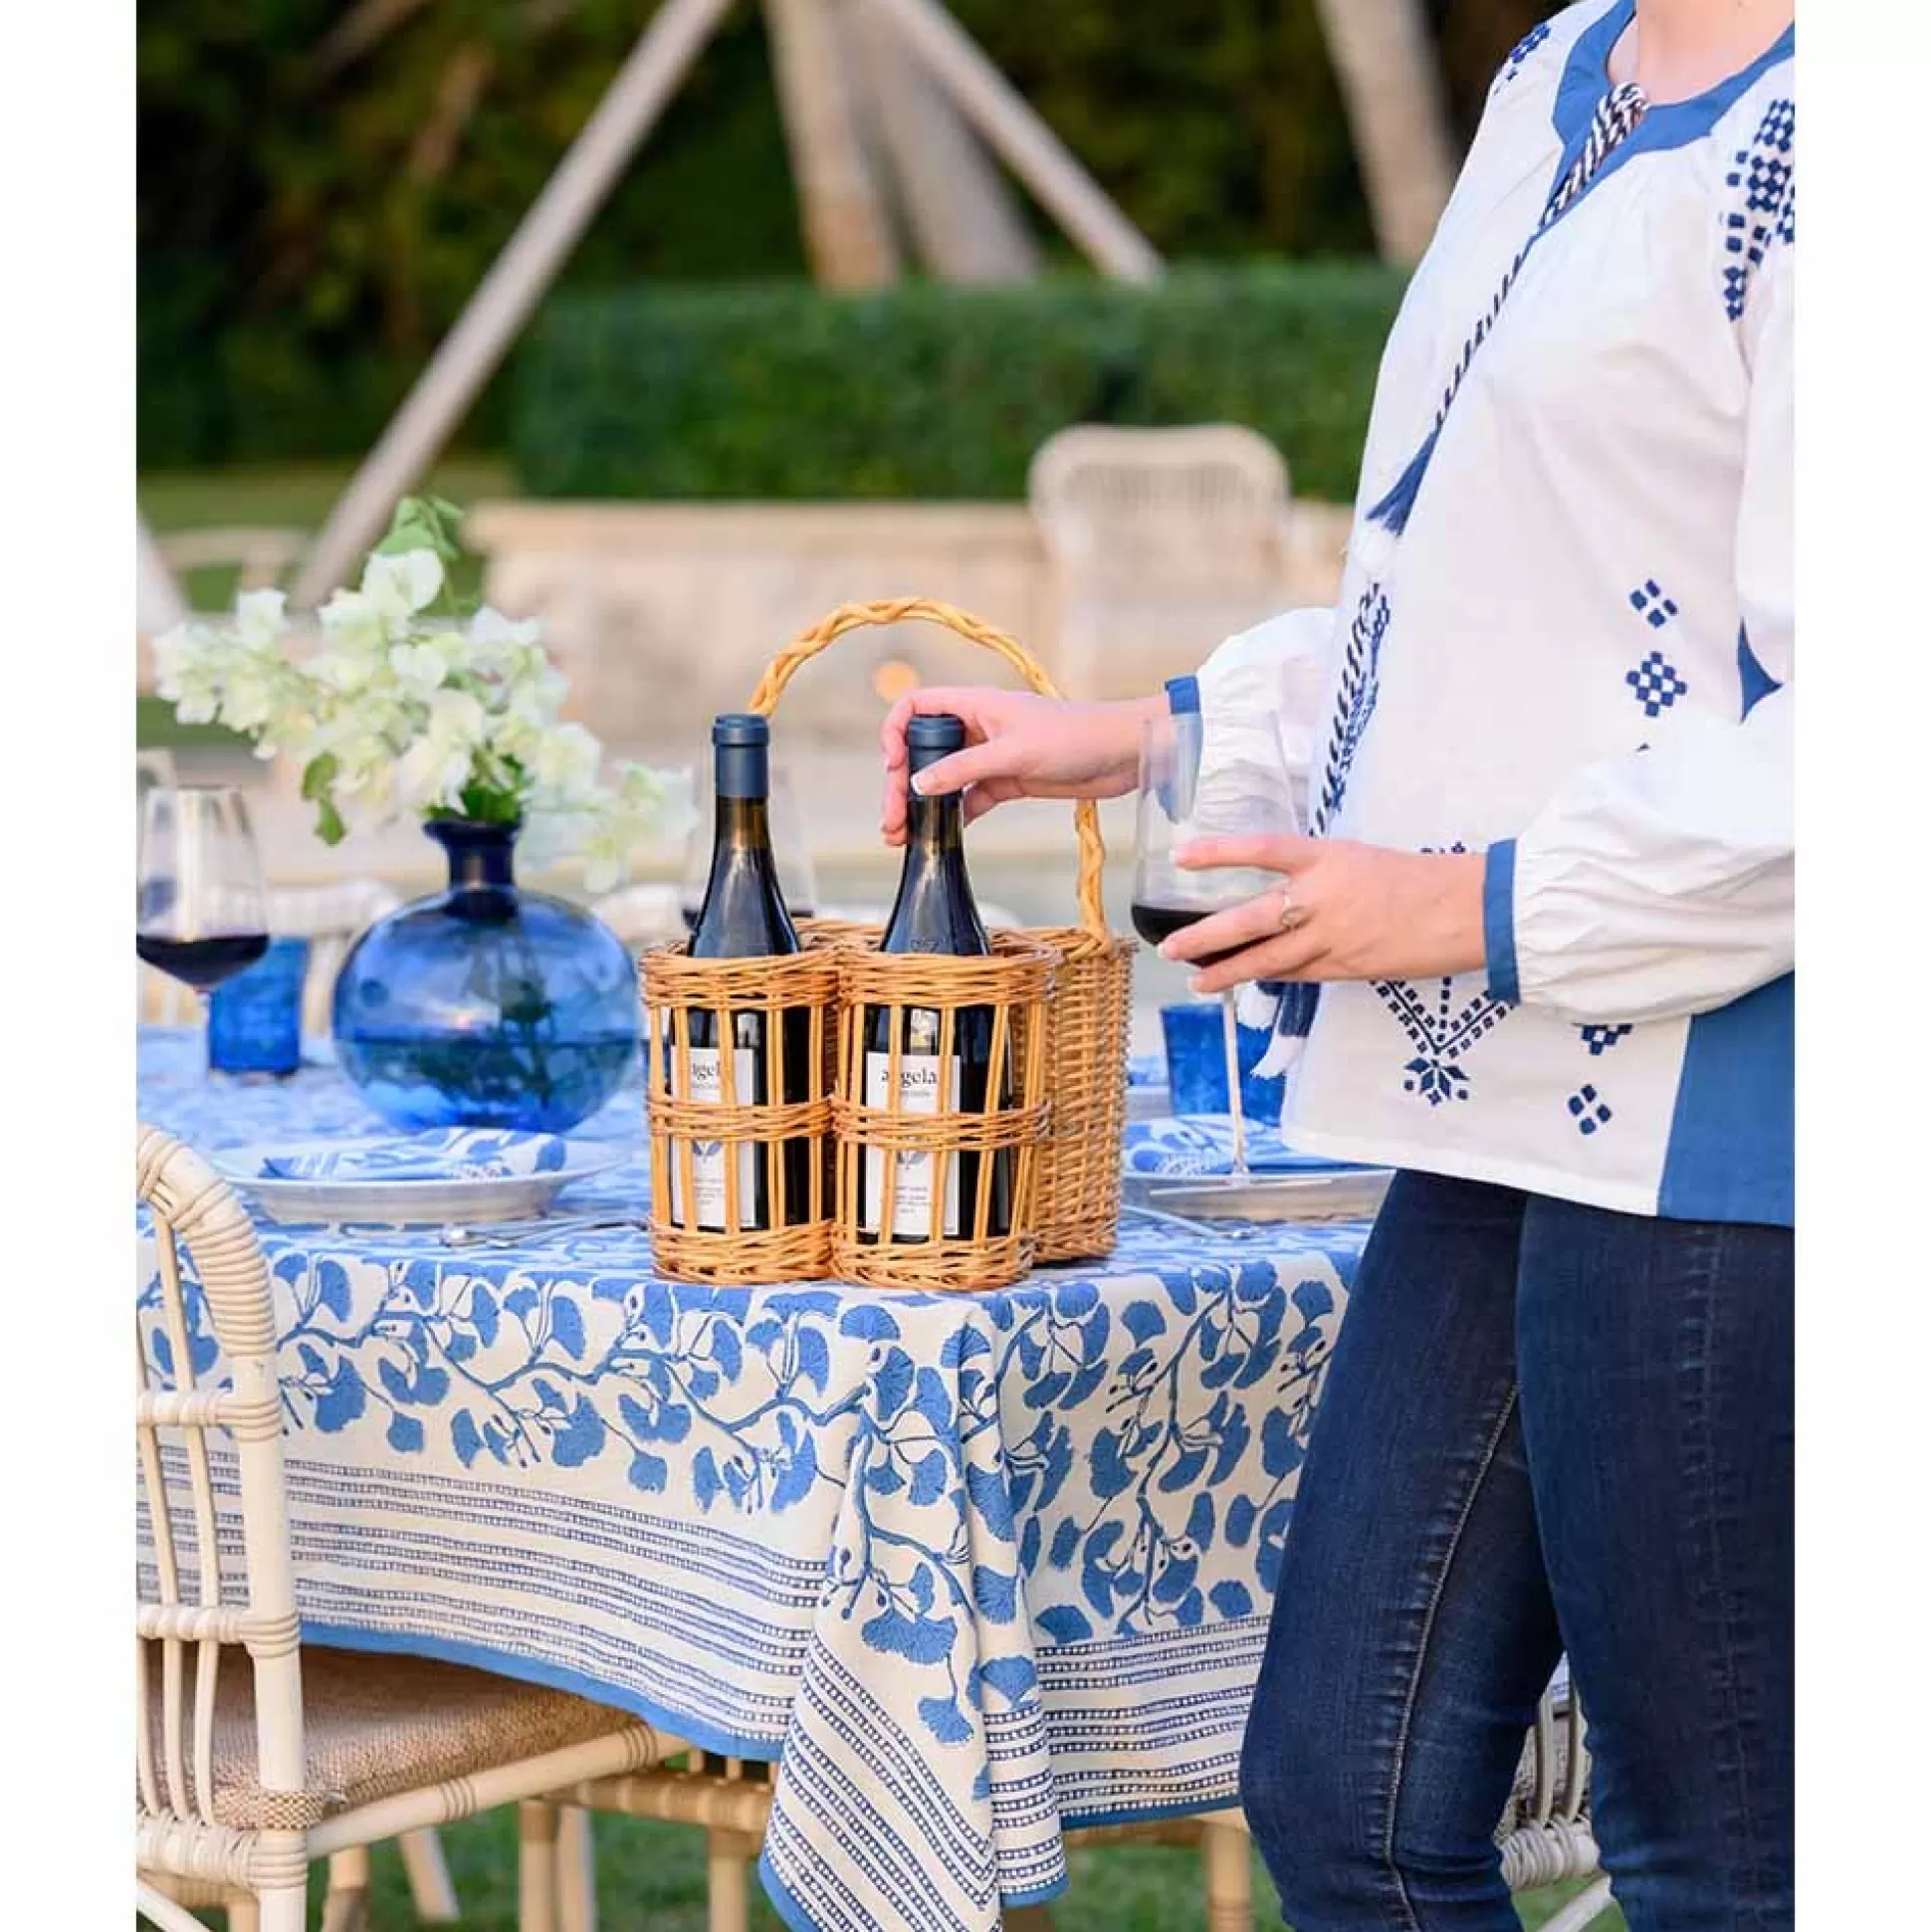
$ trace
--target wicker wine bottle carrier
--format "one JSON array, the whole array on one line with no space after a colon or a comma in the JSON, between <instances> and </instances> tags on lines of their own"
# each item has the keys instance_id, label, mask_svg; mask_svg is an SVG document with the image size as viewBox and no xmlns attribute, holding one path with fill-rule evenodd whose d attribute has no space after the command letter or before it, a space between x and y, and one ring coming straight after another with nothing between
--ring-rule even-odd
<instances>
[{"instance_id":1,"label":"wicker wine bottle carrier","mask_svg":"<svg viewBox=\"0 0 1931 1932\"><path fill-rule=\"evenodd\" d=\"M643 994L647 1026L647 1113L651 1150L651 1242L657 1269L676 1278L732 1285L823 1277L830 1272L831 1186L828 1158L839 964L833 946L813 936L800 953L776 959L691 959L685 942L649 950L643 959ZM786 1045L802 1037L805 1093L799 1100L758 1103L739 1089L738 1018L762 1014L764 1091L775 1096L786 1092ZM712 1014L718 1053L719 1098L695 1097L692 1064L694 1015ZM723 1182L713 1225L705 1224L699 1176L701 1159ZM784 1149L799 1142L808 1147L801 1200Z\"/></svg>"},{"instance_id":2,"label":"wicker wine bottle carrier","mask_svg":"<svg viewBox=\"0 0 1931 1932\"><path fill-rule=\"evenodd\" d=\"M1107 930L1102 897L1104 849L1093 803L1075 805L1078 925L993 934L993 954L977 959L879 954L876 932L818 931L839 959L837 1089L832 1104L837 1159L831 1241L831 1271L841 1278L883 1286L978 1290L1007 1284L1035 1263L1094 1258L1111 1252L1118 1230L1133 945ZM768 717L797 670L850 630L911 620L932 622L1002 658L1036 694L1059 695L1034 658L1010 635L942 602L908 598L842 605L799 636L770 663L749 708ZM948 1064L959 1013L967 1008L991 1008L994 1058L984 1112L908 1113L900 1109L899 1018L908 1009L938 1014L938 1064ZM884 1239L863 1224L895 1229L897 1155L934 1154L927 1237ZM866 1104L866 1015L893 1008L883 1106ZM950 1173L961 1154L981 1157L960 1172L977 1182L960 1187L959 1238L937 1238ZM1010 1210L1002 1232L993 1211L993 1162L986 1155L1009 1148ZM866 1154L886 1195L866 1206ZM1009 1081L1009 1106L995 1104Z\"/></svg>"}]
</instances>

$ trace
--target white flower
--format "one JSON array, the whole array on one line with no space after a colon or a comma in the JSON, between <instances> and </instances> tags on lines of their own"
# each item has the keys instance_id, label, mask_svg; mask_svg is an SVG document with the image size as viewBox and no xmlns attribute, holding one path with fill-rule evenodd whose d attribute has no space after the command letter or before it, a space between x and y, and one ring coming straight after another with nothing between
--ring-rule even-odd
<instances>
[{"instance_id":1,"label":"white flower","mask_svg":"<svg viewBox=\"0 0 1931 1932\"><path fill-rule=\"evenodd\" d=\"M540 644L540 626L535 619L511 620L490 606L483 606L472 619L468 630L469 662L477 671L499 675L516 675L545 663Z\"/></svg>"},{"instance_id":2,"label":"white flower","mask_svg":"<svg viewBox=\"0 0 1931 1932\"><path fill-rule=\"evenodd\" d=\"M470 773L471 753L460 748L451 748L435 738L427 736L414 741L396 766L396 790L401 803L418 812L458 808Z\"/></svg>"},{"instance_id":3,"label":"white flower","mask_svg":"<svg viewBox=\"0 0 1931 1932\"><path fill-rule=\"evenodd\" d=\"M185 724L213 723L219 714L229 648L223 639L203 625L192 621L176 626L156 638L153 645L157 695L175 706L178 719Z\"/></svg>"},{"instance_id":4,"label":"white flower","mask_svg":"<svg viewBox=\"0 0 1931 1932\"><path fill-rule=\"evenodd\" d=\"M379 666L375 658L357 650L336 650L323 653L311 660L308 667L311 674L338 694L348 695L364 687L375 674Z\"/></svg>"},{"instance_id":5,"label":"white flower","mask_svg":"<svg viewBox=\"0 0 1931 1932\"><path fill-rule=\"evenodd\" d=\"M559 724L537 736L527 757L522 760L539 791L564 804L581 801L595 783L603 750L595 737L579 724Z\"/></svg>"},{"instance_id":6,"label":"white flower","mask_svg":"<svg viewBox=\"0 0 1931 1932\"><path fill-rule=\"evenodd\" d=\"M459 646L461 640L452 636L436 635L390 645L387 655L387 665L405 692L412 697L428 700L445 681L454 667L455 659L451 646Z\"/></svg>"},{"instance_id":7,"label":"white flower","mask_svg":"<svg viewBox=\"0 0 1931 1932\"><path fill-rule=\"evenodd\" d=\"M280 667L277 663L243 659L235 665L225 683L220 719L229 728L246 736L266 729L282 707Z\"/></svg>"},{"instance_id":8,"label":"white flower","mask_svg":"<svg viewBox=\"0 0 1931 1932\"><path fill-rule=\"evenodd\" d=\"M430 549L417 549L394 555L372 554L365 565L360 590L381 619L389 625L400 625L435 600L443 585L444 575L441 559Z\"/></svg>"},{"instance_id":9,"label":"white flower","mask_svg":"<svg viewBox=\"0 0 1931 1932\"><path fill-rule=\"evenodd\" d=\"M278 646L287 631L286 594L280 589L268 588L242 592L236 599L236 631L240 643L249 650Z\"/></svg>"},{"instance_id":10,"label":"white flower","mask_svg":"<svg viewBox=\"0 0 1931 1932\"><path fill-rule=\"evenodd\" d=\"M331 645L341 652L369 655L381 650L387 640L382 614L371 599L361 592L343 588L335 591L318 614L319 620Z\"/></svg>"},{"instance_id":11,"label":"white flower","mask_svg":"<svg viewBox=\"0 0 1931 1932\"><path fill-rule=\"evenodd\" d=\"M181 625L154 640L156 685L184 722L223 722L254 739L258 755L292 755L313 774L320 805L353 828L378 825L397 810L459 812L481 793L493 813L523 812L531 853L581 854L591 890L616 881L636 847L673 833L688 819L688 787L681 779L631 764L601 783L602 747L585 726L560 720L568 683L542 650L538 625L485 608L466 624L423 615L443 587L442 565L433 550L370 558L358 589L337 591L319 614L320 648L305 656L294 648L286 601L279 591L244 592L227 623Z\"/></svg>"}]
</instances>

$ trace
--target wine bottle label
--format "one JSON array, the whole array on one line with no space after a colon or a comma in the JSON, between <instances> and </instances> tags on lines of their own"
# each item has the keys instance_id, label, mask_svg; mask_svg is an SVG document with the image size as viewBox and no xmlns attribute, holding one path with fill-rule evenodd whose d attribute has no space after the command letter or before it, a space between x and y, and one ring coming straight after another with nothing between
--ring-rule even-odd
<instances>
[{"instance_id":1,"label":"wine bottle label","mask_svg":"<svg viewBox=\"0 0 1931 1932\"><path fill-rule=\"evenodd\" d=\"M698 1142L691 1145L691 1167L699 1229L727 1229L727 1150L724 1142ZM742 1231L763 1227L757 1192L759 1148L753 1143L740 1143L737 1152L738 1226ZM689 1050L690 1088L688 1099L724 1103L720 1048L693 1047ZM740 1046L733 1051L737 1103L743 1105L754 1100L757 1056L753 1049ZM673 1148L671 1159L672 1221L679 1226L688 1225L683 1200L683 1164L681 1152Z\"/></svg>"},{"instance_id":2,"label":"wine bottle label","mask_svg":"<svg viewBox=\"0 0 1931 1932\"><path fill-rule=\"evenodd\" d=\"M897 1155L892 1221L893 1238L931 1239L934 1174L939 1158L931 1154L904 1152ZM958 1107L961 1061L955 1053L946 1064L943 1101L940 1055L907 1051L900 1056L898 1111L908 1115L931 1115ZM882 1224L886 1155L866 1153L863 1229L876 1233ZM866 1055L865 1105L882 1109L888 1106L891 1055L874 1051ZM941 1233L955 1239L960 1233L960 1163L956 1156L946 1162L946 1184Z\"/></svg>"}]
</instances>

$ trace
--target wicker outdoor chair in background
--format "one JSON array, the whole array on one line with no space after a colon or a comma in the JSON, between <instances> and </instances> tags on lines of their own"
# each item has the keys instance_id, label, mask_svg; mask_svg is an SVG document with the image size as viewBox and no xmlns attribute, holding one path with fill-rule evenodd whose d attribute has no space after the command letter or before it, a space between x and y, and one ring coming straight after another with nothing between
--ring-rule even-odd
<instances>
[{"instance_id":1,"label":"wicker outdoor chair in background","mask_svg":"<svg viewBox=\"0 0 1931 1932\"><path fill-rule=\"evenodd\" d=\"M241 1203L198 1156L159 1130L141 1128L136 1147L136 1192L151 1216L159 1290L136 1315L136 1428L143 1523L151 1556L137 1580L136 1852L138 1913L167 1932L202 1932L186 1901L227 1903L233 1932L304 1932L309 1864L575 1783L642 1769L661 1754L660 1737L625 1711L478 1670L398 1656L323 1649L300 1643L280 1429L281 1396L271 1287L261 1244ZM195 1368L191 1304L217 1342L226 1380L216 1382ZM366 1923L366 1893L333 1892L327 1932L348 1932ZM553 1932L554 1886L525 1896L524 1932ZM197 1286L183 1280L184 1251Z\"/></svg>"},{"instance_id":2,"label":"wicker outdoor chair in background","mask_svg":"<svg viewBox=\"0 0 1931 1932\"><path fill-rule=\"evenodd\" d=\"M1058 433L1040 447L1031 464L1027 495L1050 564L1058 680L1068 697L1090 699L1139 695L1174 671L1198 663L1221 640L1274 614L1289 601L1286 537L1291 509L1288 467L1271 442L1238 424L1155 429L1084 425Z\"/></svg>"},{"instance_id":3,"label":"wicker outdoor chair in background","mask_svg":"<svg viewBox=\"0 0 1931 1932\"><path fill-rule=\"evenodd\" d=\"M310 538L301 531L267 527L235 527L169 533L158 539L159 552L177 579L197 570L234 568L238 574L237 588L244 590L277 587L290 577L306 555Z\"/></svg>"},{"instance_id":4,"label":"wicker outdoor chair in background","mask_svg":"<svg viewBox=\"0 0 1931 1932\"><path fill-rule=\"evenodd\" d=\"M402 904L401 896L378 880L353 877L319 886L273 888L268 895L269 928L273 935L308 938L311 949L304 988L303 1029L306 1036L327 1033L333 984L350 944L370 923ZM153 968L140 967L140 1017L148 1024L182 1025L195 1023L198 1005L191 991Z\"/></svg>"}]
</instances>

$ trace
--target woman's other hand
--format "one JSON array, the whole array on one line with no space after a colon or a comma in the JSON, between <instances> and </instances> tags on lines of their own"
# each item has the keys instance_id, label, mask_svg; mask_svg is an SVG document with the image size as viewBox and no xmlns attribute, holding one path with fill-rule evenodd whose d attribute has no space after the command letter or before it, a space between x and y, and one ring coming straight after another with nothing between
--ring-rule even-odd
<instances>
[{"instance_id":1,"label":"woman's other hand","mask_svg":"<svg viewBox=\"0 0 1931 1932\"><path fill-rule=\"evenodd\" d=\"M1483 902L1486 862L1483 854L1420 854L1348 841L1262 836L1200 838L1175 850L1176 863L1188 870L1235 866L1279 872L1283 885L1186 927L1162 944L1162 957L1186 963L1221 953L1230 956L1202 968L1190 983L1197 993L1217 993L1249 980L1394 980L1446 976L1483 967L1485 961ZM1296 923L1283 930L1283 888Z\"/></svg>"},{"instance_id":2,"label":"woman's other hand","mask_svg":"<svg viewBox=\"0 0 1931 1932\"><path fill-rule=\"evenodd\" d=\"M886 772L880 824L887 844L900 845L905 839L908 763L904 737L913 715L953 714L966 727L966 748L925 768L919 783L924 796L966 792L965 809L968 822L1003 801L1020 798L1099 798L1123 795L1137 784L1141 726L1164 710L1165 698L1115 703L1075 703L990 687L923 688L897 701L883 722L881 737Z\"/></svg>"}]
</instances>

